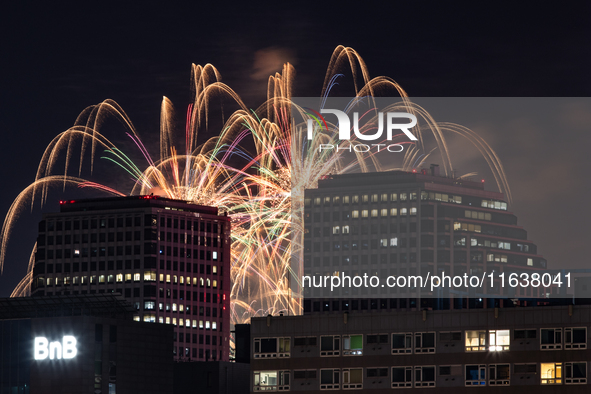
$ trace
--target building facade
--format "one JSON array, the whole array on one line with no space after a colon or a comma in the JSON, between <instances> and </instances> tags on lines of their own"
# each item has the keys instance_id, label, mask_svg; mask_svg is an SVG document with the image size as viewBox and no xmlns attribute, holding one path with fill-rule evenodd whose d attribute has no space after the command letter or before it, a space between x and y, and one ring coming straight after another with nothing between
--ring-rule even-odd
<instances>
[{"instance_id":1,"label":"building facade","mask_svg":"<svg viewBox=\"0 0 591 394\"><path fill-rule=\"evenodd\" d=\"M135 311L130 304L118 296L103 294L97 295L57 296L0 299L0 394L93 394L155 393L173 393L173 385L172 326L160 325L133 321L131 316Z\"/></svg>"},{"instance_id":2,"label":"building facade","mask_svg":"<svg viewBox=\"0 0 591 394\"><path fill-rule=\"evenodd\" d=\"M155 196L123 197L60 202L60 213L46 213L40 223L31 294L35 297L61 295L120 293L135 307L134 320L172 325L174 329L174 355L177 360L206 361L212 360L229 361L230 307L230 218L218 213L218 209Z\"/></svg>"},{"instance_id":3,"label":"building facade","mask_svg":"<svg viewBox=\"0 0 591 394\"><path fill-rule=\"evenodd\" d=\"M318 182L318 188L305 191L304 214L304 274L316 277L345 273L349 275L374 275L384 280L390 276L425 275L471 275L480 276L486 273L532 272L546 269L546 260L537 252L537 246L527 238L527 232L518 225L517 217L509 211L504 194L485 190L484 183L441 176L435 164L428 170L406 172L398 171L328 176ZM497 281L492 288L448 297L434 292L422 301L408 292L409 288L363 287L330 292L310 286L304 289L304 312L347 311L374 309L441 308L482 307L487 298L542 298L550 296L556 288L515 287L502 293Z\"/></svg>"},{"instance_id":4,"label":"building facade","mask_svg":"<svg viewBox=\"0 0 591 394\"><path fill-rule=\"evenodd\" d=\"M369 312L365 313L354 312L259 318L251 319L251 392L268 391L302 391L319 393L329 391L354 391L375 393L410 392L466 393L483 392L521 393L525 392L548 393L586 393L590 391L588 379L591 352L589 348L589 325L591 321L591 305L500 308L462 310Z\"/></svg>"}]
</instances>

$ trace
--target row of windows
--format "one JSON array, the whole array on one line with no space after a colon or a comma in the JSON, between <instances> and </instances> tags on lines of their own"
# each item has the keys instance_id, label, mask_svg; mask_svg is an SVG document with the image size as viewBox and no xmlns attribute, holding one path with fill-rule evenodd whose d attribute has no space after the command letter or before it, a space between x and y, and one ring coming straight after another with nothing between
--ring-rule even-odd
<instances>
[{"instance_id":1,"label":"row of windows","mask_svg":"<svg viewBox=\"0 0 591 394\"><path fill-rule=\"evenodd\" d=\"M55 220L49 219L40 223L40 232L49 231L62 231L96 229L131 227L138 227L142 226L142 220L141 216L129 217L120 217L62 220ZM162 216L160 219L160 227L164 227L184 230L190 230L216 234L224 232L224 224L215 222L199 220L188 220ZM145 215L145 226L155 226L154 216L150 215Z\"/></svg>"},{"instance_id":2,"label":"row of windows","mask_svg":"<svg viewBox=\"0 0 591 394\"><path fill-rule=\"evenodd\" d=\"M360 203L394 202L401 201L417 201L417 192L402 192L400 193L379 193L359 195L329 196L310 198L305 198L305 206L311 206L312 202L316 206L334 204L347 204L351 203L355 204ZM462 197L443 193L438 193L422 191L420 196L423 201L429 200L461 204L462 202ZM503 204L500 202L482 200L486 202L486 207L494 207L496 203ZM505 207L506 210L506 202Z\"/></svg>"},{"instance_id":3,"label":"row of windows","mask_svg":"<svg viewBox=\"0 0 591 394\"><path fill-rule=\"evenodd\" d=\"M511 370L513 365L513 375L532 374L539 374L540 385L587 384L587 361L560 363L552 362L548 363L514 364L484 364L409 366L362 368L294 370L253 371L253 391L285 391L290 389L290 378L293 374L293 383L302 380L319 380L320 390L357 389L363 389L365 368L365 378L371 378L371 383L376 383L376 378L390 378L391 388L433 388L437 386L437 377L441 381L453 381L458 377L457 385L470 386L509 386L511 382ZM449 383L445 386L454 386Z\"/></svg>"},{"instance_id":4,"label":"row of windows","mask_svg":"<svg viewBox=\"0 0 591 394\"><path fill-rule=\"evenodd\" d=\"M391 354L423 354L436 352L436 332L407 332L405 333L379 334L365 335L365 345L370 346L376 344L391 344ZM587 327L569 327L565 328L540 328L540 350L581 349L586 349L587 339ZM509 351L511 343L511 330L494 330L465 330L464 335L464 348L466 352L503 351ZM320 336L320 356L354 356L363 354L364 342L364 333L354 335L334 335ZM254 338L254 358L265 358L290 357L291 338ZM439 332L439 341L444 342L462 341L462 332ZM529 330L514 330L514 340L536 338L537 329ZM316 337L294 338L293 346L317 346Z\"/></svg>"}]
</instances>

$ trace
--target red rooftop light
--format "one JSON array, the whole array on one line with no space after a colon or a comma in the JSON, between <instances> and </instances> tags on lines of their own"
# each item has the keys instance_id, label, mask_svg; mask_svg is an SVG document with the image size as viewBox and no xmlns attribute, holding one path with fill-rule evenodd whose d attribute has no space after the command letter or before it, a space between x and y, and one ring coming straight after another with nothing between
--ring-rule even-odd
<instances>
[{"instance_id":1,"label":"red rooftop light","mask_svg":"<svg viewBox=\"0 0 591 394\"><path fill-rule=\"evenodd\" d=\"M481 183L484 183L486 181L483 179L482 178Z\"/></svg>"}]
</instances>

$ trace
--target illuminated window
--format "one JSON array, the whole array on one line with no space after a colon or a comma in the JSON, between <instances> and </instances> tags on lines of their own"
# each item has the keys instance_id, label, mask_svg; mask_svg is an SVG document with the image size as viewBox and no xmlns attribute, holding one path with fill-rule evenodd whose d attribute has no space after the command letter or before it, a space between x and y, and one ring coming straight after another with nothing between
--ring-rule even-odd
<instances>
[{"instance_id":1,"label":"illuminated window","mask_svg":"<svg viewBox=\"0 0 591 394\"><path fill-rule=\"evenodd\" d=\"M176 326L177 324L177 320L174 316L172 319L172 324Z\"/></svg>"},{"instance_id":2,"label":"illuminated window","mask_svg":"<svg viewBox=\"0 0 591 394\"><path fill-rule=\"evenodd\" d=\"M353 197L352 195L352 202L355 203L359 203L359 197L358 195L354 195Z\"/></svg>"},{"instance_id":3,"label":"illuminated window","mask_svg":"<svg viewBox=\"0 0 591 394\"><path fill-rule=\"evenodd\" d=\"M390 196L390 201L394 202L398 200L398 194L396 193L392 193Z\"/></svg>"},{"instance_id":4,"label":"illuminated window","mask_svg":"<svg viewBox=\"0 0 591 394\"><path fill-rule=\"evenodd\" d=\"M218 253L217 251L213 251L212 253L212 257L213 261L217 261L218 259Z\"/></svg>"},{"instance_id":5,"label":"illuminated window","mask_svg":"<svg viewBox=\"0 0 591 394\"><path fill-rule=\"evenodd\" d=\"M179 325L181 328L184 324L184 320L185 319L181 318L179 320Z\"/></svg>"},{"instance_id":6,"label":"illuminated window","mask_svg":"<svg viewBox=\"0 0 591 394\"><path fill-rule=\"evenodd\" d=\"M349 234L350 230L349 226L347 225L346 225L342 227L342 233L345 234Z\"/></svg>"},{"instance_id":7,"label":"illuminated window","mask_svg":"<svg viewBox=\"0 0 591 394\"><path fill-rule=\"evenodd\" d=\"M78 276L74 276L73 279L73 283L74 285L79 284L79 278ZM42 279L41 277L40 279Z\"/></svg>"},{"instance_id":8,"label":"illuminated window","mask_svg":"<svg viewBox=\"0 0 591 394\"><path fill-rule=\"evenodd\" d=\"M334 196L332 200L333 204L336 204L340 203L340 196Z\"/></svg>"},{"instance_id":9,"label":"illuminated window","mask_svg":"<svg viewBox=\"0 0 591 394\"><path fill-rule=\"evenodd\" d=\"M343 343L343 355L362 355L363 335L344 335L342 339Z\"/></svg>"},{"instance_id":10,"label":"illuminated window","mask_svg":"<svg viewBox=\"0 0 591 394\"><path fill-rule=\"evenodd\" d=\"M320 197L316 197L315 199L314 197L314 204L317 205L321 205L321 199Z\"/></svg>"},{"instance_id":11,"label":"illuminated window","mask_svg":"<svg viewBox=\"0 0 591 394\"><path fill-rule=\"evenodd\" d=\"M400 200L402 201L406 201L408 197L408 194L406 193L400 193Z\"/></svg>"},{"instance_id":12,"label":"illuminated window","mask_svg":"<svg viewBox=\"0 0 591 394\"><path fill-rule=\"evenodd\" d=\"M541 384L545 385L546 384L562 384L562 363L541 363Z\"/></svg>"},{"instance_id":13,"label":"illuminated window","mask_svg":"<svg viewBox=\"0 0 591 394\"><path fill-rule=\"evenodd\" d=\"M500 351L509 350L510 340L510 330L489 330L489 351Z\"/></svg>"},{"instance_id":14,"label":"illuminated window","mask_svg":"<svg viewBox=\"0 0 591 394\"><path fill-rule=\"evenodd\" d=\"M178 283L178 279L177 275L173 275L173 283L176 283L174 284Z\"/></svg>"},{"instance_id":15,"label":"illuminated window","mask_svg":"<svg viewBox=\"0 0 591 394\"><path fill-rule=\"evenodd\" d=\"M156 281L156 272L154 271L145 271L144 274L144 281Z\"/></svg>"},{"instance_id":16,"label":"illuminated window","mask_svg":"<svg viewBox=\"0 0 591 394\"><path fill-rule=\"evenodd\" d=\"M401 208L400 210L400 214L403 215L407 215L407 208Z\"/></svg>"},{"instance_id":17,"label":"illuminated window","mask_svg":"<svg viewBox=\"0 0 591 394\"><path fill-rule=\"evenodd\" d=\"M486 337L487 333L486 330L467 330L465 334L465 347L466 351L486 351Z\"/></svg>"},{"instance_id":18,"label":"illuminated window","mask_svg":"<svg viewBox=\"0 0 591 394\"><path fill-rule=\"evenodd\" d=\"M82 276L81 278L81 282L82 284L86 284L87 282L87 276ZM50 284L49 281L52 278L48 278L48 285Z\"/></svg>"},{"instance_id":19,"label":"illuminated window","mask_svg":"<svg viewBox=\"0 0 591 394\"><path fill-rule=\"evenodd\" d=\"M192 328L197 328L197 320L192 320Z\"/></svg>"},{"instance_id":20,"label":"illuminated window","mask_svg":"<svg viewBox=\"0 0 591 394\"><path fill-rule=\"evenodd\" d=\"M96 275L91 275L90 278L90 283L93 284L97 283L96 280ZM56 279L57 281L57 278Z\"/></svg>"},{"instance_id":21,"label":"illuminated window","mask_svg":"<svg viewBox=\"0 0 591 394\"><path fill-rule=\"evenodd\" d=\"M202 320L200 320L199 323L199 328L202 329L204 328L204 324Z\"/></svg>"},{"instance_id":22,"label":"illuminated window","mask_svg":"<svg viewBox=\"0 0 591 394\"><path fill-rule=\"evenodd\" d=\"M392 354L408 354L412 353L412 333L393 333L392 336Z\"/></svg>"},{"instance_id":23,"label":"illuminated window","mask_svg":"<svg viewBox=\"0 0 591 394\"><path fill-rule=\"evenodd\" d=\"M465 365L465 386L486 386L486 365Z\"/></svg>"},{"instance_id":24,"label":"illuminated window","mask_svg":"<svg viewBox=\"0 0 591 394\"><path fill-rule=\"evenodd\" d=\"M166 324L170 324L170 317L166 317L166 321L165 319Z\"/></svg>"},{"instance_id":25,"label":"illuminated window","mask_svg":"<svg viewBox=\"0 0 591 394\"><path fill-rule=\"evenodd\" d=\"M159 316L158 321L161 325L162 324L164 323L164 318L163 316Z\"/></svg>"},{"instance_id":26,"label":"illuminated window","mask_svg":"<svg viewBox=\"0 0 591 394\"><path fill-rule=\"evenodd\" d=\"M253 377L254 388L253 391L285 391L289 390L290 384L290 375L289 371L255 371Z\"/></svg>"},{"instance_id":27,"label":"illuminated window","mask_svg":"<svg viewBox=\"0 0 591 394\"><path fill-rule=\"evenodd\" d=\"M408 387L412 387L412 376L413 368L409 366L407 367L392 367L391 376L392 374L392 380L391 387L393 388Z\"/></svg>"},{"instance_id":28,"label":"illuminated window","mask_svg":"<svg viewBox=\"0 0 591 394\"><path fill-rule=\"evenodd\" d=\"M180 284L184 284L184 277L182 276L178 277L180 278Z\"/></svg>"},{"instance_id":29,"label":"illuminated window","mask_svg":"<svg viewBox=\"0 0 591 394\"><path fill-rule=\"evenodd\" d=\"M217 322L213 321L212 324L212 330L217 330Z\"/></svg>"},{"instance_id":30,"label":"illuminated window","mask_svg":"<svg viewBox=\"0 0 591 394\"><path fill-rule=\"evenodd\" d=\"M107 280L108 283L113 283L114 279L114 275L110 274L112 275L108 275Z\"/></svg>"},{"instance_id":31,"label":"illuminated window","mask_svg":"<svg viewBox=\"0 0 591 394\"><path fill-rule=\"evenodd\" d=\"M140 316L138 315L134 315L133 320L136 321L140 321Z\"/></svg>"},{"instance_id":32,"label":"illuminated window","mask_svg":"<svg viewBox=\"0 0 591 394\"><path fill-rule=\"evenodd\" d=\"M332 231L333 235L337 235L340 234L340 226L333 226Z\"/></svg>"},{"instance_id":33,"label":"illuminated window","mask_svg":"<svg viewBox=\"0 0 591 394\"><path fill-rule=\"evenodd\" d=\"M397 237L394 237L390 239L390 246L393 247L397 247L398 245L398 241Z\"/></svg>"},{"instance_id":34,"label":"illuminated window","mask_svg":"<svg viewBox=\"0 0 591 394\"><path fill-rule=\"evenodd\" d=\"M206 330L210 329L210 321L206 321L205 324L205 328Z\"/></svg>"},{"instance_id":35,"label":"illuminated window","mask_svg":"<svg viewBox=\"0 0 591 394\"><path fill-rule=\"evenodd\" d=\"M343 196L343 203L345 204L349 204L350 201L349 196Z\"/></svg>"},{"instance_id":36,"label":"illuminated window","mask_svg":"<svg viewBox=\"0 0 591 394\"><path fill-rule=\"evenodd\" d=\"M174 303L172 305L172 311L175 312L177 311L177 305L178 304Z\"/></svg>"},{"instance_id":37,"label":"illuminated window","mask_svg":"<svg viewBox=\"0 0 591 394\"><path fill-rule=\"evenodd\" d=\"M155 309L155 302L153 301L145 301L144 304L144 309L147 310L151 310Z\"/></svg>"},{"instance_id":38,"label":"illuminated window","mask_svg":"<svg viewBox=\"0 0 591 394\"><path fill-rule=\"evenodd\" d=\"M398 213L397 210L398 212L397 208L391 208L390 211L390 215L393 216L397 216Z\"/></svg>"},{"instance_id":39,"label":"illuminated window","mask_svg":"<svg viewBox=\"0 0 591 394\"><path fill-rule=\"evenodd\" d=\"M378 217L378 210L376 209L372 209L371 212L371 217Z\"/></svg>"},{"instance_id":40,"label":"illuminated window","mask_svg":"<svg viewBox=\"0 0 591 394\"><path fill-rule=\"evenodd\" d=\"M362 198L362 202L366 203L369 202L369 196L367 195L363 195Z\"/></svg>"},{"instance_id":41,"label":"illuminated window","mask_svg":"<svg viewBox=\"0 0 591 394\"><path fill-rule=\"evenodd\" d=\"M384 217L388 216L388 210L386 209L381 209L380 214L383 218Z\"/></svg>"},{"instance_id":42,"label":"illuminated window","mask_svg":"<svg viewBox=\"0 0 591 394\"><path fill-rule=\"evenodd\" d=\"M217 274L217 267L218 266L214 265L212 267L212 272L213 274Z\"/></svg>"},{"instance_id":43,"label":"illuminated window","mask_svg":"<svg viewBox=\"0 0 591 394\"><path fill-rule=\"evenodd\" d=\"M417 213L417 208L415 207L411 207L410 210L410 215L416 215Z\"/></svg>"},{"instance_id":44,"label":"illuminated window","mask_svg":"<svg viewBox=\"0 0 591 394\"><path fill-rule=\"evenodd\" d=\"M380 239L380 247L384 248L388 246L388 239Z\"/></svg>"},{"instance_id":45,"label":"illuminated window","mask_svg":"<svg viewBox=\"0 0 591 394\"><path fill-rule=\"evenodd\" d=\"M529 266L533 266L533 259L531 258L527 258L527 265Z\"/></svg>"},{"instance_id":46,"label":"illuminated window","mask_svg":"<svg viewBox=\"0 0 591 394\"><path fill-rule=\"evenodd\" d=\"M355 219L359 217L359 211L357 210L353 210L352 213L352 218L356 218Z\"/></svg>"},{"instance_id":47,"label":"illuminated window","mask_svg":"<svg viewBox=\"0 0 591 394\"><path fill-rule=\"evenodd\" d=\"M166 282L169 283L171 282L171 276L172 275L168 274L166 276Z\"/></svg>"},{"instance_id":48,"label":"illuminated window","mask_svg":"<svg viewBox=\"0 0 591 394\"><path fill-rule=\"evenodd\" d=\"M213 288L217 288L217 280L213 280L212 285Z\"/></svg>"},{"instance_id":49,"label":"illuminated window","mask_svg":"<svg viewBox=\"0 0 591 394\"><path fill-rule=\"evenodd\" d=\"M363 218L367 218L369 213L368 210L362 210L362 216Z\"/></svg>"},{"instance_id":50,"label":"illuminated window","mask_svg":"<svg viewBox=\"0 0 591 394\"><path fill-rule=\"evenodd\" d=\"M116 275L116 282L122 282L123 280L123 274L120 273Z\"/></svg>"}]
</instances>

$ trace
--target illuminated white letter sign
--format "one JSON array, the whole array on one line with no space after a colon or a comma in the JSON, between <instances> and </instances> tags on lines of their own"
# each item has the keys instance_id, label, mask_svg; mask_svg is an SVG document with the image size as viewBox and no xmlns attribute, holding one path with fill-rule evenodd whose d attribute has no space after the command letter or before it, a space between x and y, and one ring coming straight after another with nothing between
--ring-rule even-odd
<instances>
[{"instance_id":1,"label":"illuminated white letter sign","mask_svg":"<svg viewBox=\"0 0 591 394\"><path fill-rule=\"evenodd\" d=\"M76 346L77 342L76 338L72 336L63 336L63 339L61 343L59 341L49 342L47 338L43 337L36 337L34 340L34 360L44 360L48 358L52 360L55 359L73 359L77 354L77 350Z\"/></svg>"}]
</instances>

